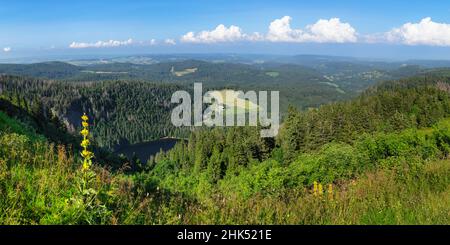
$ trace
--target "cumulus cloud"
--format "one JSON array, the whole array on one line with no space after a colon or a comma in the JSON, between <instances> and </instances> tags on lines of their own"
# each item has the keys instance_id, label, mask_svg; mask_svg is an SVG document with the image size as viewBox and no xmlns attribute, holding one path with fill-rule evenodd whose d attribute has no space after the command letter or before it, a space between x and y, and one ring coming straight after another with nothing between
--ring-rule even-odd
<instances>
[{"instance_id":1,"label":"cumulus cloud","mask_svg":"<svg viewBox=\"0 0 450 245\"><path fill-rule=\"evenodd\" d=\"M190 32L187 33L181 37L181 42L202 43L208 43L227 42L231 42L245 40L257 40L261 36L257 33L255 33L250 35L243 33L240 27L233 25L227 27L223 24L219 24L214 30L206 31L202 31L198 33Z\"/></svg>"},{"instance_id":2,"label":"cumulus cloud","mask_svg":"<svg viewBox=\"0 0 450 245\"><path fill-rule=\"evenodd\" d=\"M73 42L68 46L71 48L78 48L76 49L83 48L105 48L112 47L127 46L133 44L133 41L130 37L130 39L123 41L112 40L106 41L98 41L94 43L74 42Z\"/></svg>"},{"instance_id":3,"label":"cumulus cloud","mask_svg":"<svg viewBox=\"0 0 450 245\"><path fill-rule=\"evenodd\" d=\"M6 52L10 52L11 51L11 47L6 47L2 49L4 50L2 51Z\"/></svg>"},{"instance_id":4,"label":"cumulus cloud","mask_svg":"<svg viewBox=\"0 0 450 245\"><path fill-rule=\"evenodd\" d=\"M341 22L339 18L332 18L328 20L324 19L320 19L314 24L306 26L305 30L291 28L290 23L292 19L290 16L285 16L271 22L269 26L269 30L266 37L268 41L277 42L308 42L331 43L357 42L357 34L355 29L348 23Z\"/></svg>"},{"instance_id":5,"label":"cumulus cloud","mask_svg":"<svg viewBox=\"0 0 450 245\"><path fill-rule=\"evenodd\" d=\"M164 42L169 45L176 45L176 43L174 39L166 39Z\"/></svg>"},{"instance_id":6,"label":"cumulus cloud","mask_svg":"<svg viewBox=\"0 0 450 245\"><path fill-rule=\"evenodd\" d=\"M279 41L292 41L290 42L297 40L303 34L303 30L296 30L291 28L290 25L291 17L289 16L285 16L280 19L277 19L271 22L269 26L269 30L267 35L267 39L274 42Z\"/></svg>"},{"instance_id":7,"label":"cumulus cloud","mask_svg":"<svg viewBox=\"0 0 450 245\"><path fill-rule=\"evenodd\" d=\"M291 27L292 18L289 16L285 16L274 20L269 24L267 33L261 34L257 32L251 33L246 33L238 26L234 25L226 26L222 24L217 25L214 29L195 32L191 31L181 36L179 40L169 38L158 41L154 39L147 41L134 42L132 39L121 41L112 40L106 41L99 41L92 43L72 42L69 47L72 48L91 48L114 47L132 45L155 45L159 44L172 45L176 45L178 41L186 43L195 43L208 44L226 42L251 41L285 42L300 43L352 43L356 42L369 43L397 43L411 45L450 46L450 24L433 22L430 17L424 18L419 23L407 23L399 27L386 32L368 34L360 35L349 23L343 22L338 18L320 19L316 22L300 29ZM12 49L8 47L3 49L4 52L8 52Z\"/></svg>"},{"instance_id":8,"label":"cumulus cloud","mask_svg":"<svg viewBox=\"0 0 450 245\"><path fill-rule=\"evenodd\" d=\"M307 26L305 30L291 28L290 23L292 19L290 16L285 16L270 23L268 33L265 35L255 32L251 34L244 33L240 27L233 25L227 27L222 24L218 25L215 29L203 31L197 33L189 32L182 36L180 40L183 42L200 43L235 42L233 41L263 41L265 40L273 42L322 42L320 43L331 42L339 43L348 42L357 42L357 36L356 31L349 23L342 23L339 18L334 18L327 20L321 19L314 24Z\"/></svg>"},{"instance_id":9,"label":"cumulus cloud","mask_svg":"<svg viewBox=\"0 0 450 245\"><path fill-rule=\"evenodd\" d=\"M427 17L422 19L419 23L407 23L398 28L395 28L385 34L386 40L390 42L399 42L408 45L419 45L442 46L450 46L450 24L433 22L431 18Z\"/></svg>"}]
</instances>

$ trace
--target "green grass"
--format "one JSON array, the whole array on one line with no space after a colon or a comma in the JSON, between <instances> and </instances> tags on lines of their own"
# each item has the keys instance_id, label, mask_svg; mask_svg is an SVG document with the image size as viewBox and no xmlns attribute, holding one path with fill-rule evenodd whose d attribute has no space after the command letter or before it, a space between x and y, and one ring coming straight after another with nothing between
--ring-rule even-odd
<instances>
[{"instance_id":1,"label":"green grass","mask_svg":"<svg viewBox=\"0 0 450 245\"><path fill-rule=\"evenodd\" d=\"M33 134L16 121L0 112L0 224L450 224L450 161L445 143L450 133L450 120L444 120L432 128L416 131L407 130L398 134L380 135L372 141L360 141L369 146L376 144L387 148L381 151L374 150L371 159L366 161L367 167L358 167L362 172L350 177L340 171L340 161L347 161L344 156L353 157L352 146L333 145L318 152L316 158L329 165L338 176L332 182L320 175L306 175L324 184L324 194L317 196L313 195L310 184L286 185L284 175L288 173L276 163L255 165L248 174L224 181L222 187L209 186L202 178L184 178L180 176L159 176L165 181L157 181L145 172L131 174L113 173L97 165L92 169L93 176L88 183L91 194L80 193L80 186L85 178L80 170L81 161L77 153L63 146L56 146L43 140L32 140ZM169 188L171 182L180 188L182 181L196 183L195 193ZM233 190L225 191L234 182L238 188L253 189L247 196ZM333 183L333 193L328 193L327 183ZM160 165L162 174L165 166ZM410 152L417 152L418 158ZM251 178L250 186L245 185ZM406 146L400 142L410 142ZM439 147L433 150L433 144ZM367 147L363 149L381 149ZM307 171L316 171L312 168Z\"/></svg>"},{"instance_id":2,"label":"green grass","mask_svg":"<svg viewBox=\"0 0 450 245\"><path fill-rule=\"evenodd\" d=\"M196 72L198 68L189 68L185 69L181 71L171 71L172 73L173 74L178 77L184 76L190 74L191 74Z\"/></svg>"},{"instance_id":3,"label":"green grass","mask_svg":"<svg viewBox=\"0 0 450 245\"><path fill-rule=\"evenodd\" d=\"M340 224L450 224L450 159L427 163L422 172L413 173L406 169L388 170L380 170L368 173L356 180L344 182L333 190L333 200L326 191L322 197L312 195L309 189L292 189L283 191L276 195L267 196L257 195L247 199L243 199L236 196L221 196L210 200L201 208L192 208L187 215L186 223L205 224Z\"/></svg>"},{"instance_id":4,"label":"green grass","mask_svg":"<svg viewBox=\"0 0 450 245\"><path fill-rule=\"evenodd\" d=\"M16 133L18 134L25 135L32 140L42 140L46 139L43 136L36 134L34 130L30 127L17 120L10 117L5 114L4 112L0 111L0 132Z\"/></svg>"}]
</instances>

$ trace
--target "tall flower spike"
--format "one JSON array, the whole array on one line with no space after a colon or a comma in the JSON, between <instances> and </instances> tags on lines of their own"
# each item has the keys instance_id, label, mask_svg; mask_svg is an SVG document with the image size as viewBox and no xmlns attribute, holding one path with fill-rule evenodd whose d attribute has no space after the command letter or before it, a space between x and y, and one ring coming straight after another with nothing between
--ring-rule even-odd
<instances>
[{"instance_id":1,"label":"tall flower spike","mask_svg":"<svg viewBox=\"0 0 450 245\"><path fill-rule=\"evenodd\" d=\"M318 186L318 185L317 181L314 181L313 186L313 195L316 196L317 196Z\"/></svg>"},{"instance_id":2,"label":"tall flower spike","mask_svg":"<svg viewBox=\"0 0 450 245\"><path fill-rule=\"evenodd\" d=\"M329 184L328 187L328 198L331 200L333 200L333 195L334 197L333 192L333 188L332 184Z\"/></svg>"},{"instance_id":3,"label":"tall flower spike","mask_svg":"<svg viewBox=\"0 0 450 245\"><path fill-rule=\"evenodd\" d=\"M90 145L90 142L88 138L89 134L88 126L89 126L88 120L88 116L84 113L81 117L82 121L82 125L83 129L79 132L83 137L83 139L80 145L81 145L83 149L81 153L81 155L83 158L82 170L85 171L89 170L90 166L91 166L92 162L93 153L88 150L88 146Z\"/></svg>"}]
</instances>

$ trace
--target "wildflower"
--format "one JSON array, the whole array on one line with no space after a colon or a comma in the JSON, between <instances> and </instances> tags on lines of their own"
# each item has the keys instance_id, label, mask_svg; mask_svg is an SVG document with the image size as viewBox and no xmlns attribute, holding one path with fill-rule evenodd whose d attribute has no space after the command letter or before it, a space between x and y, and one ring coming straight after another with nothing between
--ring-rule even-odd
<instances>
[{"instance_id":1,"label":"wildflower","mask_svg":"<svg viewBox=\"0 0 450 245\"><path fill-rule=\"evenodd\" d=\"M90 144L90 142L88 138L89 134L88 126L89 126L88 120L88 116L84 113L82 117L81 116L82 121L82 125L83 129L79 132L83 137L83 139L80 145L84 148L83 149L81 153L81 155L84 159L83 158L82 170L85 171L89 170L90 166L91 166L92 162L91 158L93 157L93 153L87 149Z\"/></svg>"},{"instance_id":2,"label":"wildflower","mask_svg":"<svg viewBox=\"0 0 450 245\"><path fill-rule=\"evenodd\" d=\"M318 193L321 197L323 194L323 188L322 184L319 183L318 188Z\"/></svg>"},{"instance_id":3,"label":"wildflower","mask_svg":"<svg viewBox=\"0 0 450 245\"><path fill-rule=\"evenodd\" d=\"M83 139L80 145L84 148L87 148L85 147L89 146L89 140L88 139L84 139L84 141Z\"/></svg>"},{"instance_id":4,"label":"wildflower","mask_svg":"<svg viewBox=\"0 0 450 245\"><path fill-rule=\"evenodd\" d=\"M313 186L313 195L316 196L317 196L318 185L317 181L314 181Z\"/></svg>"},{"instance_id":5,"label":"wildflower","mask_svg":"<svg viewBox=\"0 0 450 245\"><path fill-rule=\"evenodd\" d=\"M93 154L93 153L87 150L83 150L81 153L81 155L83 158L90 159Z\"/></svg>"},{"instance_id":6,"label":"wildflower","mask_svg":"<svg viewBox=\"0 0 450 245\"><path fill-rule=\"evenodd\" d=\"M87 137L89 133L89 131L85 128L80 131L80 132L83 137Z\"/></svg>"},{"instance_id":7,"label":"wildflower","mask_svg":"<svg viewBox=\"0 0 450 245\"><path fill-rule=\"evenodd\" d=\"M89 134L89 130L86 128L88 127L84 128L80 131L81 135L86 136Z\"/></svg>"},{"instance_id":8,"label":"wildflower","mask_svg":"<svg viewBox=\"0 0 450 245\"><path fill-rule=\"evenodd\" d=\"M85 171L86 171L90 168L91 162L90 160L85 160L83 161L82 170Z\"/></svg>"},{"instance_id":9,"label":"wildflower","mask_svg":"<svg viewBox=\"0 0 450 245\"><path fill-rule=\"evenodd\" d=\"M84 113L82 117L80 118L84 121L88 121L89 117L88 119L88 116Z\"/></svg>"},{"instance_id":10,"label":"wildflower","mask_svg":"<svg viewBox=\"0 0 450 245\"><path fill-rule=\"evenodd\" d=\"M328 198L331 200L333 200L333 188L332 184L329 184L328 187Z\"/></svg>"}]
</instances>

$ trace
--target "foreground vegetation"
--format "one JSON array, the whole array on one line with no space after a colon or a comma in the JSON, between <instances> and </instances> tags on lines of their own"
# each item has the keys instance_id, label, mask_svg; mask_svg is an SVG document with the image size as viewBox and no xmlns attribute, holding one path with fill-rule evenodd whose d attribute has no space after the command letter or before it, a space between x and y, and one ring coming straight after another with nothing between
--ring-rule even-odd
<instances>
[{"instance_id":1,"label":"foreground vegetation","mask_svg":"<svg viewBox=\"0 0 450 245\"><path fill-rule=\"evenodd\" d=\"M114 169L107 159L99 156L92 158L89 141L84 141L81 147L89 152L80 155L81 149L72 147L64 141L54 141L59 137L48 137L48 132L29 122L26 116L14 117L9 106L8 113L0 112L0 224L450 224L450 102L448 77L424 77L384 84L367 92L353 101L333 104L302 112L291 110L277 139L260 138L256 128L203 129L192 133L188 142L182 142L167 153L161 153L144 164L131 161ZM94 138L88 132L83 132L83 140ZM48 127L58 122L49 120Z\"/></svg>"},{"instance_id":2,"label":"foreground vegetation","mask_svg":"<svg viewBox=\"0 0 450 245\"><path fill-rule=\"evenodd\" d=\"M50 144L40 141L33 141L23 135L12 133L3 135L0 140L1 149L0 168L1 212L0 223L5 224L197 224L403 224L450 224L450 160L429 160L416 165L397 159L384 159L383 163L384 167L366 172L355 178L333 184L331 190L325 184L322 192L313 193L313 187L303 186L281 188L275 184L285 180L275 175L284 173L278 168L268 169L254 173L254 177L245 175L239 181L244 182L243 186L258 183L263 191L245 197L239 193L215 192L203 194L203 198L192 198L187 195L170 191L161 187L152 188L140 175L132 176L121 173L112 173L105 168L95 167L92 172L94 177L88 182L89 188L81 188L84 180L81 164L81 160L67 152L64 147Z\"/></svg>"}]
</instances>

